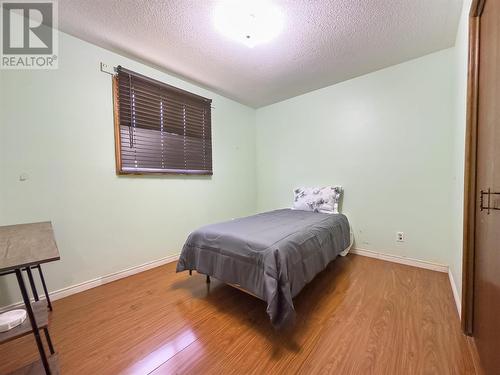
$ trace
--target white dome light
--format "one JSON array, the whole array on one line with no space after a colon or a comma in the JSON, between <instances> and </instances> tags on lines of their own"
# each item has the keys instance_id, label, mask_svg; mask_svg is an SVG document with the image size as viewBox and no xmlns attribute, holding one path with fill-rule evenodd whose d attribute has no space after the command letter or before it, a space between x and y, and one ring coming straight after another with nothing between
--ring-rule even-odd
<instances>
[{"instance_id":1,"label":"white dome light","mask_svg":"<svg viewBox=\"0 0 500 375\"><path fill-rule=\"evenodd\" d=\"M251 48L259 44L266 43L273 39L280 33L283 28L284 23L283 16L278 6L268 1L260 0L249 0L245 1L229 0L222 0L216 5L214 16L214 21L216 29L225 36L233 40L244 44Z\"/></svg>"}]
</instances>

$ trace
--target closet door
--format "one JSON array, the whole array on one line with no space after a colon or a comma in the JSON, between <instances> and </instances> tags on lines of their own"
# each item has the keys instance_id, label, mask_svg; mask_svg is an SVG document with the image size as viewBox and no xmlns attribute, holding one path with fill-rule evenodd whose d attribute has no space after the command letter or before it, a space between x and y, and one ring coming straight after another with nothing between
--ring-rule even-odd
<instances>
[{"instance_id":1,"label":"closet door","mask_svg":"<svg viewBox=\"0 0 500 375\"><path fill-rule=\"evenodd\" d=\"M477 151L476 180L477 198L475 218L475 243L473 321L473 334L485 374L500 374L500 0L486 0L479 21L479 66L477 128Z\"/></svg>"}]
</instances>

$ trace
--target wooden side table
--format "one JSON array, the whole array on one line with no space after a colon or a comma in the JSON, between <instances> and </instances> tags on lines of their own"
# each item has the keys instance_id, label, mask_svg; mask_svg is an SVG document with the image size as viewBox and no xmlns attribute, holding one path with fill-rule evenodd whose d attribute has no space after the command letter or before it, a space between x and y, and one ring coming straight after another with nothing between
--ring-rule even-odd
<instances>
[{"instance_id":1,"label":"wooden side table","mask_svg":"<svg viewBox=\"0 0 500 375\"><path fill-rule=\"evenodd\" d=\"M28 317L24 323L8 331L0 333L0 344L19 338L28 334L33 333L40 356L40 360L14 372L17 373L35 372L43 369L46 374L58 374L59 370L56 355L48 329L48 313L47 308L52 309L42 270L40 264L58 260L60 256L54 238L51 222L40 223L24 224L0 227L0 276L15 273ZM32 273L32 268L38 268L47 301L47 306L39 300ZM23 269L27 272L35 301L31 303L22 273ZM41 328L44 332L51 356L46 354L39 332Z\"/></svg>"}]
</instances>

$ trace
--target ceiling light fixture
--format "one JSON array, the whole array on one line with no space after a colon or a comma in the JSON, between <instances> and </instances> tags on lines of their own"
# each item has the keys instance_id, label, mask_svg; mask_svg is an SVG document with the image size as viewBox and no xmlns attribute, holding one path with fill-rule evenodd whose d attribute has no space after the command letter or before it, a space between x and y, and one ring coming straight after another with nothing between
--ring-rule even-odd
<instances>
[{"instance_id":1,"label":"ceiling light fixture","mask_svg":"<svg viewBox=\"0 0 500 375\"><path fill-rule=\"evenodd\" d=\"M214 14L214 23L217 30L227 37L235 41L243 43L252 49L256 45L266 43L273 39L280 33L283 28L284 24L283 16L279 7L269 1L261 0L238 1L236 0L222 0L216 6Z\"/></svg>"}]
</instances>

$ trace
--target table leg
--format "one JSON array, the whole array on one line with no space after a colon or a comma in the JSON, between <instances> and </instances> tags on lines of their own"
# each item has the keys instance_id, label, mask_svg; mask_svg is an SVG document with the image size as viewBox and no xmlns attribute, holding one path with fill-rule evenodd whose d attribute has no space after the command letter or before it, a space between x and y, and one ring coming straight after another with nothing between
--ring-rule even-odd
<instances>
[{"instance_id":1,"label":"table leg","mask_svg":"<svg viewBox=\"0 0 500 375\"><path fill-rule=\"evenodd\" d=\"M54 354L55 352L52 342L50 337L49 332L47 327L45 327L44 330L45 335L48 346L51 354Z\"/></svg>"},{"instance_id":2,"label":"table leg","mask_svg":"<svg viewBox=\"0 0 500 375\"><path fill-rule=\"evenodd\" d=\"M42 272L41 266L39 263L37 266L42 284L47 302L50 311L54 310L52 308L51 302L45 281L44 276Z\"/></svg>"},{"instance_id":3,"label":"table leg","mask_svg":"<svg viewBox=\"0 0 500 375\"><path fill-rule=\"evenodd\" d=\"M21 269L16 269L15 271L17 279L21 292L26 309L32 328L35 339L41 359L44 368L47 375L51 375L50 367L47 358L39 332L39 331L28 294L26 288L22 274Z\"/></svg>"},{"instance_id":4,"label":"table leg","mask_svg":"<svg viewBox=\"0 0 500 375\"><path fill-rule=\"evenodd\" d=\"M35 300L35 301L39 301L38 293L37 292L36 287L30 267L26 267L25 269L27 273L33 296Z\"/></svg>"}]
</instances>

